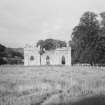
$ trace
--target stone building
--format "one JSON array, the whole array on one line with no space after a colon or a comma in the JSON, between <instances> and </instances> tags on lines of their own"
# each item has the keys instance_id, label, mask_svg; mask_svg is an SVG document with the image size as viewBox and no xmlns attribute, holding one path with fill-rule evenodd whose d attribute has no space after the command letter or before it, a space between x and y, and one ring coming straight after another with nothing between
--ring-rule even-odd
<instances>
[{"instance_id":1,"label":"stone building","mask_svg":"<svg viewBox=\"0 0 105 105\"><path fill-rule=\"evenodd\" d=\"M46 52L42 55L39 54L40 49L33 45L26 45L24 49L24 64L25 66L38 65L71 65L71 48L69 47L57 48L56 50L46 51L44 51Z\"/></svg>"}]
</instances>

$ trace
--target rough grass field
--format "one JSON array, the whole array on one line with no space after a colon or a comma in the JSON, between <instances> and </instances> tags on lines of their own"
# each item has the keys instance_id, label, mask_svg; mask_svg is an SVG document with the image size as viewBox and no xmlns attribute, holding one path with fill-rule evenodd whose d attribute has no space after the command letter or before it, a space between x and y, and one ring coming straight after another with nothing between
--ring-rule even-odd
<instances>
[{"instance_id":1,"label":"rough grass field","mask_svg":"<svg viewBox=\"0 0 105 105\"><path fill-rule=\"evenodd\" d=\"M89 67L75 66L71 67L65 66L34 66L30 67L18 66L1 66L0 69L0 105L105 105L105 68L103 67Z\"/></svg>"}]
</instances>

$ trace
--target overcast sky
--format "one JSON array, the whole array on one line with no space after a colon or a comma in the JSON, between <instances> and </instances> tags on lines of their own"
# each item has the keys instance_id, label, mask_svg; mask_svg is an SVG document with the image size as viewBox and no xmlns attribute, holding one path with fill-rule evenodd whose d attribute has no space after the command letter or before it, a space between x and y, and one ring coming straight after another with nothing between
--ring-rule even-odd
<instances>
[{"instance_id":1,"label":"overcast sky","mask_svg":"<svg viewBox=\"0 0 105 105\"><path fill-rule=\"evenodd\" d=\"M97 14L102 12L105 11L105 0L0 0L0 43L10 47L23 47L25 44L30 43L34 43L41 39L51 38L63 40L67 41L70 40L70 35L74 26L77 25L82 14L86 11L92 11L97 13Z\"/></svg>"}]
</instances>

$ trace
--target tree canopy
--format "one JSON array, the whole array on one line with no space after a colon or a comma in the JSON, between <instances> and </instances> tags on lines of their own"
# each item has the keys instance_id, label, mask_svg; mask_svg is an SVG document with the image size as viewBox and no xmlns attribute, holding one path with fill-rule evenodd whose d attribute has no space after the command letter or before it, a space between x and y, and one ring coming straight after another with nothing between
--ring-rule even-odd
<instances>
[{"instance_id":1,"label":"tree canopy","mask_svg":"<svg viewBox=\"0 0 105 105\"><path fill-rule=\"evenodd\" d=\"M70 42L72 47L72 64L79 63L88 63L92 65L94 64L98 64L102 63L101 64L105 63L105 53L104 55L105 47L105 13L101 13L100 15L102 18L101 23L100 20L99 21L97 17L99 16L93 12L85 12L80 19L80 21L78 25L74 27L72 34L72 41Z\"/></svg>"},{"instance_id":2,"label":"tree canopy","mask_svg":"<svg viewBox=\"0 0 105 105\"><path fill-rule=\"evenodd\" d=\"M14 49L14 48L8 48L5 46L1 44L0 44L0 66L1 64L17 64L17 63L22 63L22 59L23 59L23 53L20 52L20 50L18 51L18 48L17 49L16 48ZM22 50L24 50L22 49ZM23 51L22 52L23 52Z\"/></svg>"},{"instance_id":3,"label":"tree canopy","mask_svg":"<svg viewBox=\"0 0 105 105\"><path fill-rule=\"evenodd\" d=\"M52 50L53 50L57 48L67 47L65 46L67 46L65 41L58 40L52 39L48 39L44 40L39 40L37 43L37 47L40 46L40 54L43 54L44 52L44 50L49 50L47 51Z\"/></svg>"}]
</instances>

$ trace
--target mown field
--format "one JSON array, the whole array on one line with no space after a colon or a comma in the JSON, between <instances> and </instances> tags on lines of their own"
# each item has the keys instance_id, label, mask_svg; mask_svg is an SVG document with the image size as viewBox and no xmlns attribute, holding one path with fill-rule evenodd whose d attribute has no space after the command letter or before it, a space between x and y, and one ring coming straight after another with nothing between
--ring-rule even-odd
<instances>
[{"instance_id":1,"label":"mown field","mask_svg":"<svg viewBox=\"0 0 105 105\"><path fill-rule=\"evenodd\" d=\"M35 66L29 67L31 66L26 67L22 66L1 66L0 69L0 105L105 105L105 68L103 67L102 67L76 66L71 67L67 66Z\"/></svg>"}]
</instances>

